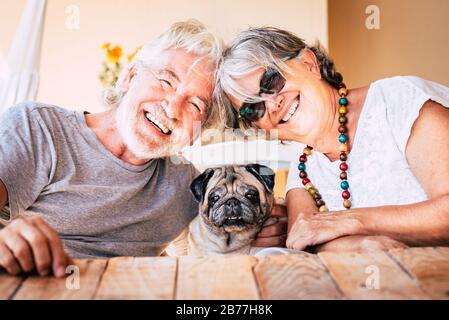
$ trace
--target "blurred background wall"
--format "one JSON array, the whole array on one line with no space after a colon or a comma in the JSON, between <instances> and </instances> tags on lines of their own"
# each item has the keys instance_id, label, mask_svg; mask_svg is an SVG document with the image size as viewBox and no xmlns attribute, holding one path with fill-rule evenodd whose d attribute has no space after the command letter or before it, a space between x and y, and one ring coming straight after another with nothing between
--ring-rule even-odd
<instances>
[{"instance_id":1,"label":"blurred background wall","mask_svg":"<svg viewBox=\"0 0 449 320\"><path fill-rule=\"evenodd\" d=\"M449 0L329 0L328 4L329 22L329 50L336 63L337 67L343 74L348 85L355 87L365 85L377 79L395 75L416 75L449 86ZM372 28L376 12L375 6L371 11L369 5L374 5L379 9L380 23L379 29ZM366 26L367 20L369 28Z\"/></svg>"}]
</instances>

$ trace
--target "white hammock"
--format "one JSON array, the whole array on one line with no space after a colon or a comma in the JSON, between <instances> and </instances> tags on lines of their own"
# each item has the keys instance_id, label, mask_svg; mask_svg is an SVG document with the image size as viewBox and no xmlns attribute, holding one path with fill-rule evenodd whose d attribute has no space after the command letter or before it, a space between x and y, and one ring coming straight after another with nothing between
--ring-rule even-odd
<instances>
[{"instance_id":1,"label":"white hammock","mask_svg":"<svg viewBox=\"0 0 449 320\"><path fill-rule=\"evenodd\" d=\"M37 94L39 79L39 64L46 5L46 0L27 0L21 19L9 52L0 70L0 114L10 107L20 102L34 100Z\"/></svg>"}]
</instances>

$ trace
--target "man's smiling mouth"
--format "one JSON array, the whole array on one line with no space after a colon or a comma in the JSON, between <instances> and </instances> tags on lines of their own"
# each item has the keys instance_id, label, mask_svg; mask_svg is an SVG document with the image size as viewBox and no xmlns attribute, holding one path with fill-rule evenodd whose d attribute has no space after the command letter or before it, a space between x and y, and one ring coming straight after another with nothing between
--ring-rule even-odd
<instances>
[{"instance_id":1,"label":"man's smiling mouth","mask_svg":"<svg viewBox=\"0 0 449 320\"><path fill-rule=\"evenodd\" d=\"M282 124L286 123L291 118L298 108L300 103L300 95L298 95L297 99L293 102L288 111L284 116L280 122L278 123Z\"/></svg>"},{"instance_id":2,"label":"man's smiling mouth","mask_svg":"<svg viewBox=\"0 0 449 320\"><path fill-rule=\"evenodd\" d=\"M145 112L144 114L148 121L163 134L165 135L169 135L173 132L170 130L163 124L159 121L153 116L148 112Z\"/></svg>"}]
</instances>

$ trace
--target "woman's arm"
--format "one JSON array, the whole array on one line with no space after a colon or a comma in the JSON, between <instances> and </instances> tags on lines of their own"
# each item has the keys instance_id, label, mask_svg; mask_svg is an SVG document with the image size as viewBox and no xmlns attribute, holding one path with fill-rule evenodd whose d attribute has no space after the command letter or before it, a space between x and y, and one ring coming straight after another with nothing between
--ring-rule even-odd
<instances>
[{"instance_id":1,"label":"woman's arm","mask_svg":"<svg viewBox=\"0 0 449 320\"><path fill-rule=\"evenodd\" d=\"M347 235L383 235L411 245L434 245L449 244L449 110L435 102L426 102L413 126L406 150L406 157L412 171L429 197L429 200L409 205L387 206L355 209L327 214L317 214L305 219L296 219L292 231L296 238L286 242L288 246L295 249L303 249L308 246L321 244Z\"/></svg>"},{"instance_id":2,"label":"woman's arm","mask_svg":"<svg viewBox=\"0 0 449 320\"><path fill-rule=\"evenodd\" d=\"M375 208L369 208L352 213L356 219L360 220L360 226L355 232L359 234L380 234L385 235L409 245L421 246L426 245L449 245L449 195L446 195L412 205L394 206Z\"/></svg>"},{"instance_id":3,"label":"woman's arm","mask_svg":"<svg viewBox=\"0 0 449 320\"><path fill-rule=\"evenodd\" d=\"M288 191L286 196L286 200L288 216L288 227L287 231L289 234L296 220L307 218L313 216L317 212L317 208L314 201L305 189L301 188L296 188Z\"/></svg>"}]
</instances>

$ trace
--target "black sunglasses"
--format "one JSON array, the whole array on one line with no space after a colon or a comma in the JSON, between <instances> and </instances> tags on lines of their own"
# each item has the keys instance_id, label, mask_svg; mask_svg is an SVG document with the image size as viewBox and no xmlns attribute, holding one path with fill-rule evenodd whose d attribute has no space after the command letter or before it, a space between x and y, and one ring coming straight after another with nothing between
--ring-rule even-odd
<instances>
[{"instance_id":1,"label":"black sunglasses","mask_svg":"<svg viewBox=\"0 0 449 320\"><path fill-rule=\"evenodd\" d=\"M270 68L265 71L262 76L260 82L260 90L258 96L262 94L266 94L271 95L279 93L284 87L287 80L281 75L279 71ZM265 101L255 102L256 103L248 102L244 102L238 112L238 119L243 118L252 122L254 122L262 118L266 111ZM293 55L288 56L281 60L285 61L290 60L298 55L298 52Z\"/></svg>"}]
</instances>

